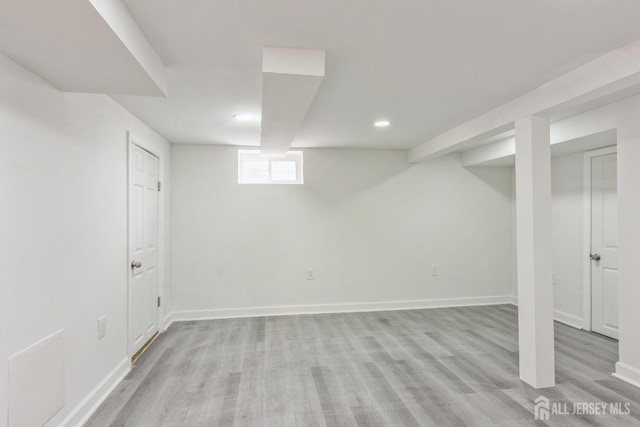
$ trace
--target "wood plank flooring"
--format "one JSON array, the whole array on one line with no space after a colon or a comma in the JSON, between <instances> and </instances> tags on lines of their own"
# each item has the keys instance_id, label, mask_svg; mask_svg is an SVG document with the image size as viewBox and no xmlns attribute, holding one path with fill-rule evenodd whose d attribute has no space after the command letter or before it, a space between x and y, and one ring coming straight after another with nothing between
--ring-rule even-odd
<instances>
[{"instance_id":1,"label":"wood plank flooring","mask_svg":"<svg viewBox=\"0 0 640 427\"><path fill-rule=\"evenodd\" d=\"M556 323L556 355L557 387L535 390L518 379L517 307L509 305L491 306L365 313L287 316L174 323L138 360L133 370L105 401L90 420L87 426L402 426L522 426L640 425L640 390L611 376L617 357L617 341ZM555 402L621 402L630 404L631 415L552 415L546 422L534 421L533 400L542 394Z\"/></svg>"}]
</instances>

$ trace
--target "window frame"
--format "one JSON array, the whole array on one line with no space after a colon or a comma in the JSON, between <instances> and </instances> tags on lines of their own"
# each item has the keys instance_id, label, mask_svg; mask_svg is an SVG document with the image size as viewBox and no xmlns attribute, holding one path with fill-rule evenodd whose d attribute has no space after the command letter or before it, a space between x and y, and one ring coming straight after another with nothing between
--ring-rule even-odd
<instances>
[{"instance_id":1,"label":"window frame","mask_svg":"<svg viewBox=\"0 0 640 427\"><path fill-rule=\"evenodd\" d=\"M277 157L261 156L260 150L252 149L238 149L238 184L247 185L253 184L262 185L268 184L283 185L304 185L303 160L303 151L288 151L286 155L282 157ZM294 161L296 166L296 179L293 181L272 180L272 169L271 164L275 161ZM246 180L244 175L244 164L248 161L256 161L256 160L268 162L268 177L266 181L256 181Z\"/></svg>"}]
</instances>

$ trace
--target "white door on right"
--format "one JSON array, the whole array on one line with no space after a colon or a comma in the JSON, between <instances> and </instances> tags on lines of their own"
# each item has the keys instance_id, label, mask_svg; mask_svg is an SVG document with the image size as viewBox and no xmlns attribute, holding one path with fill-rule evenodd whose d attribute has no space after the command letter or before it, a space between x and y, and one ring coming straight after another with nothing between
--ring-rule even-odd
<instances>
[{"instance_id":1,"label":"white door on right","mask_svg":"<svg viewBox=\"0 0 640 427\"><path fill-rule=\"evenodd\" d=\"M592 220L591 235L591 272L592 306L592 331L617 339L619 323L618 316L618 237L617 192L617 156L615 153L592 158L591 179L591 216Z\"/></svg>"},{"instance_id":2,"label":"white door on right","mask_svg":"<svg viewBox=\"0 0 640 427\"><path fill-rule=\"evenodd\" d=\"M158 158L135 144L130 142L130 154L129 161L130 175L129 192L130 196L129 209L130 269L129 292L129 355L133 356L149 342L158 331L158 233L158 173Z\"/></svg>"}]
</instances>

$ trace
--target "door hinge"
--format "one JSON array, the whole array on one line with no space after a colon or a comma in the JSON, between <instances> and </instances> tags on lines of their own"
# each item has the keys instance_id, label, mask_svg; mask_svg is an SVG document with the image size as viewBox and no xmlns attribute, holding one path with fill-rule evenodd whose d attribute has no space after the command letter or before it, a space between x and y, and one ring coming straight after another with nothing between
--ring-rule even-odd
<instances>
[{"instance_id":1,"label":"door hinge","mask_svg":"<svg viewBox=\"0 0 640 427\"><path fill-rule=\"evenodd\" d=\"M157 298L157 306L160 307L161 305L161 298L159 295Z\"/></svg>"},{"instance_id":2,"label":"door hinge","mask_svg":"<svg viewBox=\"0 0 640 427\"><path fill-rule=\"evenodd\" d=\"M161 191L161 183L162 182L158 181L157 186L157 190L160 191Z\"/></svg>"}]
</instances>

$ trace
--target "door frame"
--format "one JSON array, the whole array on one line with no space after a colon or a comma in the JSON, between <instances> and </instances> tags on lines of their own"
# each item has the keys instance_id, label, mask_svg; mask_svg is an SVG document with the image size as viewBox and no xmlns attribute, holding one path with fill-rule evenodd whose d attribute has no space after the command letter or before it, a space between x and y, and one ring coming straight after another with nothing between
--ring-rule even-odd
<instances>
[{"instance_id":1,"label":"door frame","mask_svg":"<svg viewBox=\"0 0 640 427\"><path fill-rule=\"evenodd\" d=\"M592 158L612 154L617 154L617 145L613 145L606 147L589 151L583 152L583 330L592 331L592 281L591 274L592 262L590 258L592 239L592 202L591 198L592 194Z\"/></svg>"},{"instance_id":2,"label":"door frame","mask_svg":"<svg viewBox=\"0 0 640 427\"><path fill-rule=\"evenodd\" d=\"M137 353L130 347L131 339L132 308L130 303L131 299L131 271L130 267L131 259L131 226L130 221L131 213L130 194L132 178L131 177L131 145L134 145L148 152L158 158L158 180L162 183L163 171L161 157L153 147L136 137L129 131L127 131L126 155L127 161L126 167L127 181L126 199L127 211L127 225L126 230L127 252L127 261L125 262L127 275L127 354L130 359ZM161 232L164 226L164 217L161 213L163 195L161 190L158 199L158 258L157 260L158 272L157 295L162 298L162 285L164 278L164 261L163 263L164 243L163 235ZM157 310L157 321L158 334L164 331L163 318L162 314L164 303Z\"/></svg>"}]
</instances>

